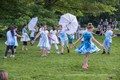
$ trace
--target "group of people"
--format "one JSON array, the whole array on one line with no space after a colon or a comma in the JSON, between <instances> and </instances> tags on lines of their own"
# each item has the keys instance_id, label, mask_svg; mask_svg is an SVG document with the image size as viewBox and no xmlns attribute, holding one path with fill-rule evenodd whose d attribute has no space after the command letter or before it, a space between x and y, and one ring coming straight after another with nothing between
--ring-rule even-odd
<instances>
[{"instance_id":1,"label":"group of people","mask_svg":"<svg viewBox=\"0 0 120 80\"><path fill-rule=\"evenodd\" d=\"M98 25L97 29L96 34L101 35L103 36L107 30L107 26L112 26L110 27L114 30L115 29L117 29L118 24L118 20L117 22L116 18L113 20L110 18L109 22L108 19L102 20L104 19L101 19Z\"/></svg>"},{"instance_id":2,"label":"group of people","mask_svg":"<svg viewBox=\"0 0 120 80\"><path fill-rule=\"evenodd\" d=\"M70 48L73 48L72 47L72 46L76 47L76 44L80 41L82 40L82 42L79 47L75 49L75 51L81 54L86 54L86 55L83 66L82 67L82 68L87 69L88 69L88 61L90 54L91 53L98 52L100 50L92 41L92 40L96 42L98 44L103 48L103 53L101 54L105 54L106 47L108 47L108 54L110 54L110 46L112 42L112 37L113 33L111 29L111 25L108 25L107 27L107 31L105 33L105 39L103 43L104 44L99 43L93 36L93 32L92 32L94 28L95 27L91 24L93 23L88 23L86 27L86 28L82 34L82 36L75 42L73 42L74 36L74 34L68 34L69 32L69 27L66 26L66 29L63 29L63 26L61 25L58 26L58 30L56 30L54 25L52 25L50 32L47 30L47 25L45 24L41 25L41 27L38 31L36 26L35 25L34 30L31 30L30 39L28 33L26 27L27 29L27 24L23 25L22 31L22 35L17 34L17 27L15 26L11 26L7 32L6 50L5 53L4 57L6 60L9 49L11 49L12 53L12 55L10 57L14 58L15 56L16 47L18 46L17 37L20 37L22 42L23 42L23 45L22 50L28 50L27 45L28 45L28 41L32 40L31 41L31 46L32 44L32 47L38 37L39 39L38 48L39 46L43 57L47 56L48 53L50 53L52 44L54 44L56 51L57 54L61 53L62 55L66 52L64 52L65 47L64 49L65 45L68 53L70 52ZM59 42L61 45L61 50L59 53L59 48L58 46ZM35 37L35 32L39 32L37 34ZM69 44L67 43L70 43L70 47L69 48Z\"/></svg>"}]
</instances>

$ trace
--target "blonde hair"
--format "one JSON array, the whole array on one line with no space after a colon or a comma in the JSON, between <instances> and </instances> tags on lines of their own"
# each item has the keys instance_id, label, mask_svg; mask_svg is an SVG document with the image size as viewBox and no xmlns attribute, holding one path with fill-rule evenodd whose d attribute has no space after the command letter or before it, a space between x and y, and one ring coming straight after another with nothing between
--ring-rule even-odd
<instances>
[{"instance_id":1,"label":"blonde hair","mask_svg":"<svg viewBox=\"0 0 120 80\"><path fill-rule=\"evenodd\" d=\"M88 31L90 29L94 29L94 27L92 23L88 23L87 27Z\"/></svg>"}]
</instances>

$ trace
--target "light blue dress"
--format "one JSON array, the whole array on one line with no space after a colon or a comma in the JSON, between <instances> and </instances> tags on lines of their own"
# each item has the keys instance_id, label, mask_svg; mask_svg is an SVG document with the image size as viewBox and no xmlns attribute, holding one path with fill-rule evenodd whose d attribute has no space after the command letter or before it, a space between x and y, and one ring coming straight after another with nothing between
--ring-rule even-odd
<instances>
[{"instance_id":1,"label":"light blue dress","mask_svg":"<svg viewBox=\"0 0 120 80\"><path fill-rule=\"evenodd\" d=\"M101 49L97 48L97 47L92 41L92 34L89 32L84 32L86 33L82 33L84 34L82 35L84 39L83 43L78 47L75 51L81 54L86 54L87 52L92 53L97 52Z\"/></svg>"},{"instance_id":2,"label":"light blue dress","mask_svg":"<svg viewBox=\"0 0 120 80\"><path fill-rule=\"evenodd\" d=\"M21 41L30 41L30 39L27 33L27 31L24 27L22 30L22 33L23 31Z\"/></svg>"},{"instance_id":3,"label":"light blue dress","mask_svg":"<svg viewBox=\"0 0 120 80\"><path fill-rule=\"evenodd\" d=\"M41 35L40 40L38 44L38 47L42 48L41 49L45 48L49 49L50 47L48 36L49 33L46 29L45 31L41 31L40 34Z\"/></svg>"},{"instance_id":4,"label":"light blue dress","mask_svg":"<svg viewBox=\"0 0 120 80\"><path fill-rule=\"evenodd\" d=\"M67 30L63 30L58 32L59 34L59 35L61 42L67 41L68 39L67 34Z\"/></svg>"}]
</instances>

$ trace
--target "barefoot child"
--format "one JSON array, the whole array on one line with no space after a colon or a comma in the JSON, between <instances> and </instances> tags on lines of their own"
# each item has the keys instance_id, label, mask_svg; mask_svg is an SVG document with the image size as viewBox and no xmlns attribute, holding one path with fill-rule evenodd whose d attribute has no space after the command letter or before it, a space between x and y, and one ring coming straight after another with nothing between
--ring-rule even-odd
<instances>
[{"instance_id":1,"label":"barefoot child","mask_svg":"<svg viewBox=\"0 0 120 80\"><path fill-rule=\"evenodd\" d=\"M105 54L106 53L105 50L107 46L108 49L108 54L110 54L111 46L112 41L112 37L113 33L111 29L111 26L107 26L107 31L105 33L105 38L103 44L103 53L101 54Z\"/></svg>"},{"instance_id":2,"label":"barefoot child","mask_svg":"<svg viewBox=\"0 0 120 80\"><path fill-rule=\"evenodd\" d=\"M61 54L64 54L64 46L68 47L67 48L68 54L70 52L69 49L68 45L68 41L67 32L69 29L65 30L63 30L62 25L59 25L59 30L58 34L61 42Z\"/></svg>"},{"instance_id":3,"label":"barefoot child","mask_svg":"<svg viewBox=\"0 0 120 80\"><path fill-rule=\"evenodd\" d=\"M40 47L43 58L45 56L47 56L47 51L50 47L49 41L48 36L49 38L49 33L47 29L47 26L45 25L43 25L43 30L37 34L34 40L33 42L32 40L32 44L34 44L35 40L39 37L40 37L40 40L38 46Z\"/></svg>"},{"instance_id":4,"label":"barefoot child","mask_svg":"<svg viewBox=\"0 0 120 80\"><path fill-rule=\"evenodd\" d=\"M23 43L22 51L23 50L25 49L28 50L27 46L27 42L31 40L30 39L27 33L27 29L26 31L27 25L25 23L23 26L22 32L22 36L21 40Z\"/></svg>"},{"instance_id":5,"label":"barefoot child","mask_svg":"<svg viewBox=\"0 0 120 80\"><path fill-rule=\"evenodd\" d=\"M86 55L83 66L82 67L82 68L87 69L88 69L88 60L91 52L92 53L97 52L101 49L98 49L96 45L91 41L93 40L94 41L101 46L103 46L93 37L92 33L93 29L94 28L92 24L88 24L87 29L87 31L83 33L82 37L77 40L74 44L75 44L83 38L84 38L84 41L83 42L75 51L82 54L86 54Z\"/></svg>"}]
</instances>

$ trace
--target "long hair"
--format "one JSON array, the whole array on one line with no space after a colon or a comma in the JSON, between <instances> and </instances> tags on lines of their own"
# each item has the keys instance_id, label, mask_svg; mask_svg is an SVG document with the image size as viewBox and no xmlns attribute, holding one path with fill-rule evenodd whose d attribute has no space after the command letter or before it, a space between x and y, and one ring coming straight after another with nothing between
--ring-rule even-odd
<instances>
[{"instance_id":1,"label":"long hair","mask_svg":"<svg viewBox=\"0 0 120 80\"><path fill-rule=\"evenodd\" d=\"M13 26L10 26L9 29L13 38L14 35L14 30Z\"/></svg>"},{"instance_id":2,"label":"long hair","mask_svg":"<svg viewBox=\"0 0 120 80\"><path fill-rule=\"evenodd\" d=\"M26 27L24 26L27 26L27 24L24 24L22 28L22 29Z\"/></svg>"},{"instance_id":3,"label":"long hair","mask_svg":"<svg viewBox=\"0 0 120 80\"><path fill-rule=\"evenodd\" d=\"M52 29L54 32L55 28L55 27L56 26L52 25Z\"/></svg>"}]
</instances>

